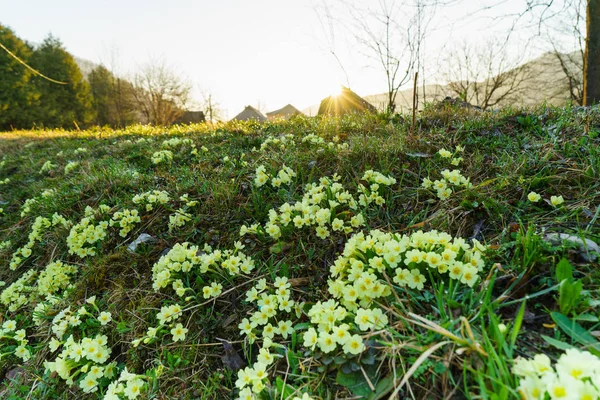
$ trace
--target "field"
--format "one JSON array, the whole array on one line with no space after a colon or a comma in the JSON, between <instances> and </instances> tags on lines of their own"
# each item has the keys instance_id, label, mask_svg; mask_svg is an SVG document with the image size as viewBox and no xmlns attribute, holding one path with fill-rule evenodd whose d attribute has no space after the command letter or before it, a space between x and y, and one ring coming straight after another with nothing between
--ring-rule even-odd
<instances>
[{"instance_id":1,"label":"field","mask_svg":"<svg viewBox=\"0 0 600 400\"><path fill-rule=\"evenodd\" d=\"M595 243L600 243L600 111L596 109L548 108L486 112L431 107L420 114L414 136L409 121L368 114L326 119L302 117L280 122L177 126L167 129L137 125L123 130L95 129L84 131L20 131L0 133L0 281L0 397L4 399L344 399L348 398L483 399L543 398L545 390L551 398L597 398L600 385L598 262Z\"/></svg>"}]
</instances>

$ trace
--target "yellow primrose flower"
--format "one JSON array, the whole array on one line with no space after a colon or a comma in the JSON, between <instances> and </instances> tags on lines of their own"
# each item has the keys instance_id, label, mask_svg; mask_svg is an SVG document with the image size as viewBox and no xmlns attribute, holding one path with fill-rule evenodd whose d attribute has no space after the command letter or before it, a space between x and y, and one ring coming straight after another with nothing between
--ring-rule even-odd
<instances>
[{"instance_id":1,"label":"yellow primrose flower","mask_svg":"<svg viewBox=\"0 0 600 400\"><path fill-rule=\"evenodd\" d=\"M538 202L541 198L541 196L537 193L532 191L532 192L529 193L527 197L530 202Z\"/></svg>"},{"instance_id":2,"label":"yellow primrose flower","mask_svg":"<svg viewBox=\"0 0 600 400\"><path fill-rule=\"evenodd\" d=\"M183 327L182 323L178 323L175 327L170 330L172 331L170 331L173 336L173 341L176 342L181 340L182 342L185 338L186 334L188 331L188 329Z\"/></svg>"},{"instance_id":3,"label":"yellow primrose flower","mask_svg":"<svg viewBox=\"0 0 600 400\"><path fill-rule=\"evenodd\" d=\"M336 349L337 343L334 336L328 333L323 332L319 334L318 343L320 349L325 353L329 353Z\"/></svg>"},{"instance_id":4,"label":"yellow primrose flower","mask_svg":"<svg viewBox=\"0 0 600 400\"><path fill-rule=\"evenodd\" d=\"M551 196L551 200L550 198L551 204L555 207L556 207L564 203L564 199L562 195L558 195L560 196Z\"/></svg>"},{"instance_id":5,"label":"yellow primrose flower","mask_svg":"<svg viewBox=\"0 0 600 400\"><path fill-rule=\"evenodd\" d=\"M316 229L316 234L319 238L324 239L325 239L330 236L330 234L327 228L323 226L318 226Z\"/></svg>"},{"instance_id":6,"label":"yellow primrose flower","mask_svg":"<svg viewBox=\"0 0 600 400\"><path fill-rule=\"evenodd\" d=\"M451 163L454 166L458 166L463 160L463 158L461 157L454 157L456 158L452 158Z\"/></svg>"},{"instance_id":7,"label":"yellow primrose flower","mask_svg":"<svg viewBox=\"0 0 600 400\"><path fill-rule=\"evenodd\" d=\"M373 327L372 316L371 311L366 309L360 308L357 311L354 321L361 331L366 331Z\"/></svg>"},{"instance_id":8,"label":"yellow primrose flower","mask_svg":"<svg viewBox=\"0 0 600 400\"><path fill-rule=\"evenodd\" d=\"M332 332L334 337L338 344L343 345L350 339L349 328L348 324L342 324L342 325L334 327Z\"/></svg>"},{"instance_id":9,"label":"yellow primrose flower","mask_svg":"<svg viewBox=\"0 0 600 400\"><path fill-rule=\"evenodd\" d=\"M452 155L453 154L449 151L443 148L438 151L438 154L444 158L450 158Z\"/></svg>"},{"instance_id":10,"label":"yellow primrose flower","mask_svg":"<svg viewBox=\"0 0 600 400\"><path fill-rule=\"evenodd\" d=\"M267 348L264 348L260 349L259 354L257 358L257 361L263 364L268 365L272 364L274 360L274 358Z\"/></svg>"},{"instance_id":11,"label":"yellow primrose flower","mask_svg":"<svg viewBox=\"0 0 600 400\"><path fill-rule=\"evenodd\" d=\"M129 399L134 399L138 397L141 392L144 382L143 380L139 378L135 378L128 381L123 393Z\"/></svg>"},{"instance_id":12,"label":"yellow primrose flower","mask_svg":"<svg viewBox=\"0 0 600 400\"><path fill-rule=\"evenodd\" d=\"M97 391L97 387L98 383L96 378L95 377L88 374L80 383L80 388L86 393L91 393Z\"/></svg>"},{"instance_id":13,"label":"yellow primrose flower","mask_svg":"<svg viewBox=\"0 0 600 400\"><path fill-rule=\"evenodd\" d=\"M304 343L303 341L303 346L310 349L314 349L318 342L318 337L317 333L315 329L311 327L304 333L303 337Z\"/></svg>"},{"instance_id":14,"label":"yellow primrose flower","mask_svg":"<svg viewBox=\"0 0 600 400\"><path fill-rule=\"evenodd\" d=\"M463 269L463 272L461 278L461 282L468 285L470 288L474 285L478 278L477 272L477 268L468 266Z\"/></svg>"},{"instance_id":15,"label":"yellow primrose flower","mask_svg":"<svg viewBox=\"0 0 600 400\"><path fill-rule=\"evenodd\" d=\"M350 337L343 346L343 351L348 354L352 354L355 355L360 354L363 350L364 352L365 346L363 340L359 335L355 334Z\"/></svg>"},{"instance_id":16,"label":"yellow primrose flower","mask_svg":"<svg viewBox=\"0 0 600 400\"><path fill-rule=\"evenodd\" d=\"M7 320L3 323L2 327L4 330L9 331L14 331L16 328L16 322L13 320Z\"/></svg>"},{"instance_id":17,"label":"yellow primrose flower","mask_svg":"<svg viewBox=\"0 0 600 400\"><path fill-rule=\"evenodd\" d=\"M101 312L98 317L98 321L99 321L102 326L103 324L103 326L107 324L112 320L112 316L110 312Z\"/></svg>"},{"instance_id":18,"label":"yellow primrose flower","mask_svg":"<svg viewBox=\"0 0 600 400\"><path fill-rule=\"evenodd\" d=\"M29 350L22 345L20 346L18 346L15 350L15 355L20 358L25 362L29 360L30 358L30 354Z\"/></svg>"}]
</instances>

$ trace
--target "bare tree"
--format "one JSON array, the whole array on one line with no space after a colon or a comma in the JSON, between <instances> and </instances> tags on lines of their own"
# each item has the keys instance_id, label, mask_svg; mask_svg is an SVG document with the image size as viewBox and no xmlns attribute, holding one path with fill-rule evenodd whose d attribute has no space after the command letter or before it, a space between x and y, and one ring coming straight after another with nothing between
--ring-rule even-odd
<instances>
[{"instance_id":1,"label":"bare tree","mask_svg":"<svg viewBox=\"0 0 600 400\"><path fill-rule=\"evenodd\" d=\"M583 56L583 91L582 102L585 106L600 102L600 0L586 0L585 29L585 50ZM553 23L556 18L580 5L580 0L524 0L524 8L515 14L506 17L514 17L514 21L510 30L509 36L515 31L515 28L525 16L530 16L530 21L537 25L538 31L541 34L545 25Z\"/></svg>"},{"instance_id":2,"label":"bare tree","mask_svg":"<svg viewBox=\"0 0 600 400\"><path fill-rule=\"evenodd\" d=\"M140 69L135 75L133 80L134 88L134 98L140 110L146 118L148 123L163 126L172 124L177 118L183 114L190 99L191 85L190 83L178 75L162 61L151 61Z\"/></svg>"},{"instance_id":3,"label":"bare tree","mask_svg":"<svg viewBox=\"0 0 600 400\"><path fill-rule=\"evenodd\" d=\"M357 42L365 49L365 55L376 61L380 66L386 78L387 94L386 112L394 113L396 109L396 98L400 88L411 80L415 69L419 67L421 44L424 38L426 17L432 18L426 11L427 6L434 7L435 3L424 0L405 1L385 0L380 0L376 9L361 9L355 5L351 7L352 23L351 29Z\"/></svg>"},{"instance_id":4,"label":"bare tree","mask_svg":"<svg viewBox=\"0 0 600 400\"><path fill-rule=\"evenodd\" d=\"M222 119L222 110L219 103L215 100L213 95L210 91L206 90L201 90L202 99L201 108L205 116L207 122L213 123Z\"/></svg>"},{"instance_id":5,"label":"bare tree","mask_svg":"<svg viewBox=\"0 0 600 400\"><path fill-rule=\"evenodd\" d=\"M450 51L446 61L446 79L451 90L462 99L467 102L485 109L513 101L518 101L522 99L526 91L530 89L528 83L533 79L533 73L528 64L524 64L523 55L513 57L509 56L506 45L497 41L491 40L482 46L472 46L465 42Z\"/></svg>"},{"instance_id":6,"label":"bare tree","mask_svg":"<svg viewBox=\"0 0 600 400\"><path fill-rule=\"evenodd\" d=\"M330 7L325 1L321 5L314 8L320 23L322 31L323 31L327 46L327 51L335 60L338 66L344 75L345 77L345 83L347 87L351 87L349 76L346 69L339 56L336 47L336 33L334 21Z\"/></svg>"},{"instance_id":7,"label":"bare tree","mask_svg":"<svg viewBox=\"0 0 600 400\"><path fill-rule=\"evenodd\" d=\"M559 75L564 79L555 80L557 83L552 96L564 99L567 92L569 101L582 106L584 99L583 86L585 42L585 17L586 0L572 0L569 7L557 17L554 23L546 26L546 34L552 50L551 64L546 66L552 75L557 66Z\"/></svg>"},{"instance_id":8,"label":"bare tree","mask_svg":"<svg viewBox=\"0 0 600 400\"><path fill-rule=\"evenodd\" d=\"M387 91L386 112L393 114L396 110L396 99L399 89L411 80L415 71L422 67L422 46L426 33L427 27L435 12L439 0L378 0L377 5L373 7L365 6L363 2L352 0L340 0L336 3L340 4L346 15L333 16L329 8L325 7L324 18L328 23L322 23L322 27L329 27L326 33L331 47L333 35L330 31L335 22L344 26L348 31L362 53L376 63L384 74ZM334 50L330 50L338 63L343 67L337 55Z\"/></svg>"}]
</instances>

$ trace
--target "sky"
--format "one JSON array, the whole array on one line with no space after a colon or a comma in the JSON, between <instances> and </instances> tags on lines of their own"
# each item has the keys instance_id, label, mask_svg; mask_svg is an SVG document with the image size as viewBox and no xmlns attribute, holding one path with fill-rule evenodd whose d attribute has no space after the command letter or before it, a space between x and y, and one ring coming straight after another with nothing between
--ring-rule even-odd
<instances>
[{"instance_id":1,"label":"sky","mask_svg":"<svg viewBox=\"0 0 600 400\"><path fill-rule=\"evenodd\" d=\"M385 76L342 23L336 24L333 35L329 35L323 9L326 0L168 0L99 0L95 1L69 0L0 0L0 22L12 28L18 36L30 42L39 43L50 33L59 38L69 52L78 57L111 66L125 77L150 60L161 60L191 82L195 100L201 101L202 93L211 93L224 111L224 118L232 118L247 105L258 106L264 111L272 111L290 103L302 110L339 89L340 85L349 83L352 89L362 95L382 93L386 90ZM522 9L525 0L450 0L451 5L438 9L429 26L425 50L430 67L427 84L441 79L434 66L440 64L440 56L449 44L465 41L480 41L487 37L500 35L506 30L507 21L499 21L492 16L510 14ZM337 20L348 21L348 15L334 6L329 9ZM380 0L365 0L360 3L366 7L377 7ZM331 54L333 48L345 69L345 73ZM412 12L405 7L397 17L401 21L405 16L400 14ZM491 4L495 5L492 12L479 11ZM477 10L477 18L468 17Z\"/></svg>"}]
</instances>

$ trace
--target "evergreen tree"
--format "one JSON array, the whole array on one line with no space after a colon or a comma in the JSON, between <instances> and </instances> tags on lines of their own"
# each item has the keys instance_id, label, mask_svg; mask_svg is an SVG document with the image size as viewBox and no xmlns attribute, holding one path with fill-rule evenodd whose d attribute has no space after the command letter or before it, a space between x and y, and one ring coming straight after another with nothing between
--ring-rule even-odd
<instances>
[{"instance_id":1,"label":"evergreen tree","mask_svg":"<svg viewBox=\"0 0 600 400\"><path fill-rule=\"evenodd\" d=\"M131 83L123 79L117 77L105 67L101 65L93 69L89 74L88 79L93 99L93 106L96 113L96 123L99 125L106 125L122 127L135 122L135 112L132 93L133 89Z\"/></svg>"},{"instance_id":2,"label":"evergreen tree","mask_svg":"<svg viewBox=\"0 0 600 400\"><path fill-rule=\"evenodd\" d=\"M113 114L111 108L111 100L110 98L112 90L113 77L110 71L103 66L98 66L92 70L88 76L88 79L92 96L92 102L96 115L95 123L102 126L107 125L113 125Z\"/></svg>"},{"instance_id":3,"label":"evergreen tree","mask_svg":"<svg viewBox=\"0 0 600 400\"><path fill-rule=\"evenodd\" d=\"M39 95L31 84L32 72L12 56L2 49L0 49L0 130L5 130L15 128L30 128L32 123L31 118L30 107L34 104L39 97ZM15 55L25 62L30 59L32 52L31 48L23 41L16 36L12 30L0 24L0 42Z\"/></svg>"},{"instance_id":4,"label":"evergreen tree","mask_svg":"<svg viewBox=\"0 0 600 400\"><path fill-rule=\"evenodd\" d=\"M34 110L34 121L38 124L47 127L62 127L71 128L75 125L86 125L93 121L94 113L89 85L84 79L82 74L72 55L65 50L60 41L50 35L43 42L39 47L35 49L31 57L31 66L46 75L60 81L67 82L67 85L60 85L46 80L38 76L34 76L31 80L40 94L38 103Z\"/></svg>"}]
</instances>

